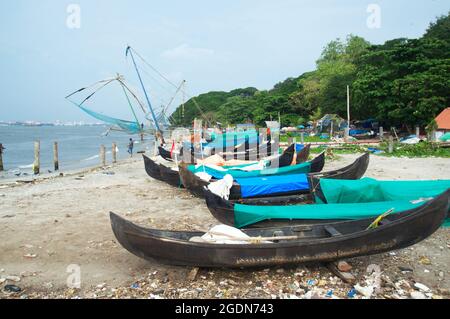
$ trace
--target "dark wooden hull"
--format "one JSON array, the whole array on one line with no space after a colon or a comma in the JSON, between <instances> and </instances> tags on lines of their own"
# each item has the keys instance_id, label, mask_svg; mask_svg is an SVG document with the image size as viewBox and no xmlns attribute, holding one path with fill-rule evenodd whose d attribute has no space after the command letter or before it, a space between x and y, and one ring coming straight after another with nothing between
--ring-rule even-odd
<instances>
[{"instance_id":1,"label":"dark wooden hull","mask_svg":"<svg viewBox=\"0 0 450 319\"><path fill-rule=\"evenodd\" d=\"M189 185L189 187L184 186L193 194L198 197L203 197L203 187L208 185L209 182L204 181L188 170L186 166L190 164L181 163L179 166L179 173L182 186L183 185ZM291 146L283 152L283 154L279 157L279 161L280 167L284 167L280 165L288 166L293 160L294 152L294 146ZM235 183L235 184L231 191L238 199L240 196L240 189L239 185Z\"/></svg>"},{"instance_id":2,"label":"dark wooden hull","mask_svg":"<svg viewBox=\"0 0 450 319\"><path fill-rule=\"evenodd\" d=\"M231 268L276 266L309 262L329 262L341 259L382 253L407 247L419 242L425 239L436 231L442 224L447 214L449 206L449 190L440 196L416 209L389 216L375 229L367 229L373 220L369 219L321 224L289 226L284 227L243 230L246 234L252 237L265 237L296 236L291 240L280 240L269 243L241 244L219 244L188 241L193 237L203 236L203 232L170 231L144 228L125 220L114 213L110 214L112 229L119 243L130 252L139 257L149 260L157 260L175 265L206 267L226 267Z\"/></svg>"},{"instance_id":3,"label":"dark wooden hull","mask_svg":"<svg viewBox=\"0 0 450 319\"><path fill-rule=\"evenodd\" d=\"M179 172L160 164L160 170L161 180L167 183L172 186L180 188L184 188L184 187L181 181Z\"/></svg>"},{"instance_id":4,"label":"dark wooden hull","mask_svg":"<svg viewBox=\"0 0 450 319\"><path fill-rule=\"evenodd\" d=\"M241 148L235 148L234 146L228 147L225 153L221 150L213 150L211 155L218 154L227 160L235 159L244 160L259 160L267 156L273 155L274 151L268 152L269 148L267 143L259 146L259 150L257 147L250 148L246 150ZM191 150L191 156L187 158L183 157L184 149L180 150L180 160L184 160L182 161L193 164L197 163L197 160L206 159L209 155L205 155ZM170 155L169 151L159 146L159 154L165 159L170 161L174 159Z\"/></svg>"},{"instance_id":5,"label":"dark wooden hull","mask_svg":"<svg viewBox=\"0 0 450 319\"><path fill-rule=\"evenodd\" d=\"M295 145L291 145L279 156L275 159L271 160L270 166L284 167L289 166L291 165L294 159L295 151Z\"/></svg>"},{"instance_id":6,"label":"dark wooden hull","mask_svg":"<svg viewBox=\"0 0 450 319\"><path fill-rule=\"evenodd\" d=\"M160 146L158 148L159 155L165 159L165 160L169 161L173 161L172 157L171 156L171 152L167 150Z\"/></svg>"},{"instance_id":7,"label":"dark wooden hull","mask_svg":"<svg viewBox=\"0 0 450 319\"><path fill-rule=\"evenodd\" d=\"M175 187L182 187L180 176L178 172L164 165L157 163L145 155L143 154L144 163L145 165L145 169L148 175L153 178L167 183Z\"/></svg>"},{"instance_id":8,"label":"dark wooden hull","mask_svg":"<svg viewBox=\"0 0 450 319\"><path fill-rule=\"evenodd\" d=\"M175 171L172 169L161 164L155 162L147 156L143 155L145 166L146 171L149 176L158 180L163 181L175 187L184 188L183 183L179 171ZM292 162L294 154L288 150L293 151L293 147L287 149L279 158L280 163L289 163L288 166ZM163 158L161 151L160 149L160 154Z\"/></svg>"},{"instance_id":9,"label":"dark wooden hull","mask_svg":"<svg viewBox=\"0 0 450 319\"><path fill-rule=\"evenodd\" d=\"M225 155L227 159L255 160L259 160L265 155L269 156L273 154L267 154L268 145L267 143L260 146L258 151L256 148L242 151L243 150L236 149L232 152L223 154L219 152L219 154ZM295 150L295 145L293 144L285 150L280 158L280 167L291 165L294 156ZM296 159L296 163L299 164L307 161L310 153L310 145L308 144L298 153ZM171 152L160 146L158 148L159 155L168 161L173 161L171 154ZM200 154L193 155L195 160L203 158Z\"/></svg>"},{"instance_id":10,"label":"dark wooden hull","mask_svg":"<svg viewBox=\"0 0 450 319\"><path fill-rule=\"evenodd\" d=\"M366 153L351 164L341 169L326 172L309 174L309 181L311 186L312 178L319 180L319 178L348 179L358 179L363 176L367 169L369 161L369 153ZM198 197L204 197L204 188L210 183L203 180L188 170L186 164L179 164L179 172L182 183L191 193ZM274 193L267 196L271 197L280 196L290 196L289 201L298 201L298 195L305 194L309 194L311 190L303 190L301 191L286 192L280 193ZM230 200L238 200L247 201L247 199L242 200L242 195L239 183L235 182L230 190ZM323 166L321 163L324 158L324 154L320 154L317 161L322 168Z\"/></svg>"},{"instance_id":11,"label":"dark wooden hull","mask_svg":"<svg viewBox=\"0 0 450 319\"><path fill-rule=\"evenodd\" d=\"M306 144L303 149L299 152L297 153L296 160L296 164L300 164L305 162L308 160L310 153L310 149L311 145L310 144Z\"/></svg>"},{"instance_id":12,"label":"dark wooden hull","mask_svg":"<svg viewBox=\"0 0 450 319\"><path fill-rule=\"evenodd\" d=\"M310 162L311 164L310 173L317 173L322 171L325 164L325 152L322 152Z\"/></svg>"},{"instance_id":13,"label":"dark wooden hull","mask_svg":"<svg viewBox=\"0 0 450 319\"><path fill-rule=\"evenodd\" d=\"M256 143L251 144L247 150L244 145L239 147L229 146L226 148L224 153L222 148L213 149L211 152L211 155L217 154L221 156L226 160L236 159L243 160L259 160L265 157L271 156L277 154L278 148L275 147L274 143L267 142L258 146ZM183 158L183 162L188 162L192 164L196 163L198 159L203 159L209 156L195 151L191 150L191 155L189 159Z\"/></svg>"},{"instance_id":14,"label":"dark wooden hull","mask_svg":"<svg viewBox=\"0 0 450 319\"><path fill-rule=\"evenodd\" d=\"M198 197L203 197L203 187L205 187L210 184L209 183L208 181L205 181L200 178L190 171L189 171L187 167L187 166L191 164L181 163L179 165L179 173L181 182L188 191L194 195Z\"/></svg>"},{"instance_id":15,"label":"dark wooden hull","mask_svg":"<svg viewBox=\"0 0 450 319\"><path fill-rule=\"evenodd\" d=\"M162 178L160 172L160 165L155 162L145 155L143 153L144 164L146 173L151 177L158 180L162 180Z\"/></svg>"},{"instance_id":16,"label":"dark wooden hull","mask_svg":"<svg viewBox=\"0 0 450 319\"><path fill-rule=\"evenodd\" d=\"M261 198L257 198L234 200L225 200L206 189L203 189L206 202L208 208L213 217L223 224L235 227L235 221L234 204L237 203L241 204L262 206L283 205L310 204L314 202L312 195L310 193L282 196L278 196ZM323 220L301 220L297 219L295 220L265 220L249 226L249 228L280 227L288 225L305 224L310 224L323 222Z\"/></svg>"},{"instance_id":17,"label":"dark wooden hull","mask_svg":"<svg viewBox=\"0 0 450 319\"><path fill-rule=\"evenodd\" d=\"M330 171L313 173L309 175L317 179L324 178L343 179L352 180L359 179L364 176L364 175L367 170L369 163L370 157L370 153L366 152L366 153L359 157L352 163L342 168Z\"/></svg>"}]
</instances>

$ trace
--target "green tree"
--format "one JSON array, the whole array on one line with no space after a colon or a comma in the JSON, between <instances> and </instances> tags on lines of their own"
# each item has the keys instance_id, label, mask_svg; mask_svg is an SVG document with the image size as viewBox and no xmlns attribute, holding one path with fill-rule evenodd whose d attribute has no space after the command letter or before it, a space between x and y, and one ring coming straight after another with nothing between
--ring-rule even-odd
<instances>
[{"instance_id":1,"label":"green tree","mask_svg":"<svg viewBox=\"0 0 450 319\"><path fill-rule=\"evenodd\" d=\"M354 87L355 99L359 114L372 115L388 125L403 126L409 129L416 125L425 125L450 103L448 91L450 84L450 47L448 41L437 39L428 36L420 39L408 40L400 39L388 42L383 45L373 47L370 52L362 57Z\"/></svg>"}]
</instances>

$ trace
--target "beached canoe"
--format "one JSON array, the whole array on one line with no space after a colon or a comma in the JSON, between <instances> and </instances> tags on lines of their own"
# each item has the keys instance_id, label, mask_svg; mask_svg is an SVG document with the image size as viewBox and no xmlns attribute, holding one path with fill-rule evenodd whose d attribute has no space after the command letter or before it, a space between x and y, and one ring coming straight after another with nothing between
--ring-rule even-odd
<instances>
[{"instance_id":1,"label":"beached canoe","mask_svg":"<svg viewBox=\"0 0 450 319\"><path fill-rule=\"evenodd\" d=\"M183 155L185 147L180 150L180 154L178 156L179 161L183 161L188 163L195 164L200 160L203 160L211 156L216 154L228 160L233 159L237 159L245 161L249 161L260 160L277 154L278 147L275 147L275 142L266 142L261 144L247 145L247 150L243 144L237 147L233 147L225 152L214 149L207 155L203 153L195 152L191 148L190 157L186 159ZM309 155L310 149L309 145L297 154L297 164L306 161ZM169 151L159 146L159 154L167 160L172 161L174 160L174 155ZM295 153L295 148L292 149Z\"/></svg>"},{"instance_id":2,"label":"beached canoe","mask_svg":"<svg viewBox=\"0 0 450 319\"><path fill-rule=\"evenodd\" d=\"M235 180L230 190L229 200L235 200L253 198L273 197L284 196L292 196L290 200L305 200L302 198L294 195L309 194L311 189L310 184L310 177L323 178L348 179L358 179L362 177L366 171L369 163L369 153L365 153L351 164L340 169L324 172L305 174L306 173L295 174L266 176L249 178L239 178ZM203 197L204 193L203 188L216 180L206 181L202 179L190 170L185 164L179 164L179 171L180 177L185 188L198 197ZM270 202L270 199L264 199L264 203ZM280 198L273 199L278 203Z\"/></svg>"},{"instance_id":3,"label":"beached canoe","mask_svg":"<svg viewBox=\"0 0 450 319\"><path fill-rule=\"evenodd\" d=\"M180 177L177 167L172 167L156 162L150 158L143 154L144 163L146 172L149 176L158 180L166 182L171 185L177 187L182 187L182 183ZM279 163L279 165L289 165L293 161L294 153L294 146L291 146L275 159L270 160L271 164ZM240 168L254 164L251 161L249 164L245 164L234 166L230 166L224 167L227 169Z\"/></svg>"},{"instance_id":4,"label":"beached canoe","mask_svg":"<svg viewBox=\"0 0 450 319\"><path fill-rule=\"evenodd\" d=\"M178 167L170 167L156 162L150 158L143 154L144 163L145 169L148 175L153 178L157 180L165 182L175 187L183 187L179 176Z\"/></svg>"},{"instance_id":5,"label":"beached canoe","mask_svg":"<svg viewBox=\"0 0 450 319\"><path fill-rule=\"evenodd\" d=\"M295 198L285 197L284 202L267 199L266 206L260 203L256 204L249 202L243 204L239 201L232 201L226 200L205 189L204 193L207 205L212 215L222 223L240 228L245 227L269 227L290 224L316 223L322 221L333 221L340 220L372 218L394 208L393 214L418 207L450 188L450 180L424 181L379 181L372 179L365 178L360 180L321 179L319 184L321 195L317 196L318 188L313 191L314 196L305 197L297 199L301 204L295 203ZM319 196L323 196L328 200L324 201Z\"/></svg>"},{"instance_id":6,"label":"beached canoe","mask_svg":"<svg viewBox=\"0 0 450 319\"><path fill-rule=\"evenodd\" d=\"M149 260L156 260L175 265L205 267L262 267L295 264L306 262L328 262L341 259L382 253L411 246L425 239L436 231L442 224L449 208L449 190L434 199L414 208L386 217L379 222L377 227L368 227L374 223L374 218L323 224L244 230L244 234L250 237L243 243L221 244L197 240L205 232L171 231L145 228L134 224L111 212L110 216L112 229L117 240L126 250L139 257Z\"/></svg>"},{"instance_id":7,"label":"beached canoe","mask_svg":"<svg viewBox=\"0 0 450 319\"><path fill-rule=\"evenodd\" d=\"M158 146L158 151L160 156L166 160L169 161L173 161L173 159L171 155L171 152L167 150L163 147L162 146Z\"/></svg>"},{"instance_id":8,"label":"beached canoe","mask_svg":"<svg viewBox=\"0 0 450 319\"><path fill-rule=\"evenodd\" d=\"M296 155L296 164L300 164L306 162L308 159L309 158L311 145L310 144L306 144Z\"/></svg>"},{"instance_id":9,"label":"beached canoe","mask_svg":"<svg viewBox=\"0 0 450 319\"><path fill-rule=\"evenodd\" d=\"M217 179L221 179L226 175L230 175L234 178L263 177L273 175L302 174L300 173L313 173L322 171L325 163L325 155L323 151L322 153L312 160L312 161L295 165L281 167L275 164L275 167L271 167L260 169L255 169L247 167L219 167L211 165L188 165L187 169L194 173L206 173Z\"/></svg>"}]
</instances>

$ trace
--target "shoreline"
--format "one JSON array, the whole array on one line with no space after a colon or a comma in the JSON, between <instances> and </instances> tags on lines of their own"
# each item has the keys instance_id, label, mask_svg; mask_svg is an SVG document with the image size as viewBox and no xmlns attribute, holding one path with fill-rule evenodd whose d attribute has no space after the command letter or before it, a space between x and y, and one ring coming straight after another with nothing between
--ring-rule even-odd
<instances>
[{"instance_id":1,"label":"shoreline","mask_svg":"<svg viewBox=\"0 0 450 319\"><path fill-rule=\"evenodd\" d=\"M31 173L27 175L22 176L10 177L4 177L0 176L0 187L6 185L21 185L29 183L33 183L38 182L55 179L55 178L68 177L82 174L86 174L94 172L100 170L105 170L113 168L127 163L136 161L140 160L143 154L148 154L146 151L138 153L133 154L133 157L118 159L116 163L106 163L106 167L99 164L92 166L63 170L61 169L55 172L47 173L42 173L35 175Z\"/></svg>"},{"instance_id":2,"label":"shoreline","mask_svg":"<svg viewBox=\"0 0 450 319\"><path fill-rule=\"evenodd\" d=\"M105 146L105 153L107 162L112 162L112 145L115 144L117 148L116 154L118 161L128 158L127 148L129 138L134 138L134 152L143 151L152 152L154 141L153 136L146 136L142 142L139 135L125 135L119 132L111 131L105 126L76 126L72 127L60 126L53 127L4 127L0 130L1 142L5 149L2 155L4 169L0 174L0 183L9 182L18 179L25 180L34 178L33 167L35 160L35 142L40 141L40 176L51 176L59 174L59 172L68 173L76 171L88 170L101 164L101 145ZM54 172L54 142L58 147L58 153L59 171Z\"/></svg>"}]
</instances>

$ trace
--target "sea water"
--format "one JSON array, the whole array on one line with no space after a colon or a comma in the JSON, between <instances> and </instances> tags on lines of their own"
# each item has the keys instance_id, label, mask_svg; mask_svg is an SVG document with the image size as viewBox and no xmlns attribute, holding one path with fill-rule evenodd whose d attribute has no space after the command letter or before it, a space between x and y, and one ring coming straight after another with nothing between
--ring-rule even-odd
<instances>
[{"instance_id":1,"label":"sea water","mask_svg":"<svg viewBox=\"0 0 450 319\"><path fill-rule=\"evenodd\" d=\"M100 165L99 153L101 144L105 146L107 162L112 163L112 143L116 142L118 150L117 155L118 160L129 157L128 150L129 137L134 139L134 153L140 151L149 150L153 151L153 138L146 136L144 142L140 142L140 136L127 134L122 132L111 131L105 126L21 126L8 125L10 126L0 126L0 143L4 146L3 156L4 172L0 172L0 178L19 176L31 174L34 160L34 141L40 140L40 157L41 173L46 173L53 170L53 143L58 141L59 167L61 171L73 170Z\"/></svg>"}]
</instances>

